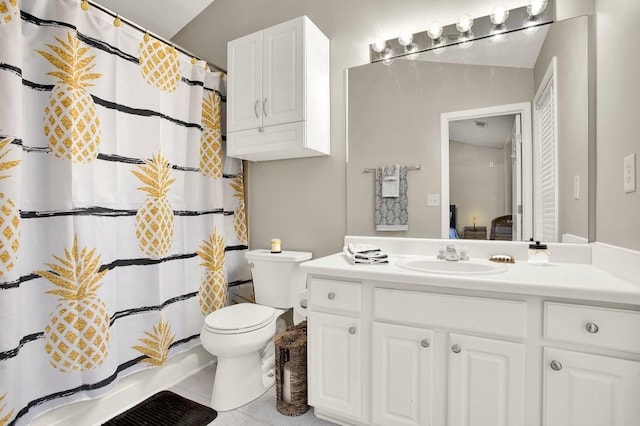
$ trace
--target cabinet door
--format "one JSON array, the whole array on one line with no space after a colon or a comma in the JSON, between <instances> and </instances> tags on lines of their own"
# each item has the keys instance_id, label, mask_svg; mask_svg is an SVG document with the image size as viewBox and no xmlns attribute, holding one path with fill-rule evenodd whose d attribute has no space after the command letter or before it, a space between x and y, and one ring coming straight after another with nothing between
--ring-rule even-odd
<instances>
[{"instance_id":1,"label":"cabinet door","mask_svg":"<svg viewBox=\"0 0 640 426\"><path fill-rule=\"evenodd\" d=\"M640 363L616 358L554 349L545 349L544 384L544 417L546 426L640 426Z\"/></svg>"},{"instance_id":2,"label":"cabinet door","mask_svg":"<svg viewBox=\"0 0 640 426\"><path fill-rule=\"evenodd\" d=\"M372 403L374 423L380 425L432 425L433 347L433 331L424 329L374 322L372 338Z\"/></svg>"},{"instance_id":3,"label":"cabinet door","mask_svg":"<svg viewBox=\"0 0 640 426\"><path fill-rule=\"evenodd\" d=\"M304 119L304 82L303 19L296 19L270 28L263 31L264 43L263 97L262 102L263 122L264 126L296 122Z\"/></svg>"},{"instance_id":4,"label":"cabinet door","mask_svg":"<svg viewBox=\"0 0 640 426\"><path fill-rule=\"evenodd\" d=\"M228 80L227 103L227 132L262 127L262 79L263 67L262 57L263 41L262 32L257 32L228 43Z\"/></svg>"},{"instance_id":5,"label":"cabinet door","mask_svg":"<svg viewBox=\"0 0 640 426\"><path fill-rule=\"evenodd\" d=\"M309 405L349 416L356 419L361 418L362 359L362 336L361 323L359 319L312 312L308 320L308 356L309 366L308 370L309 394Z\"/></svg>"},{"instance_id":6,"label":"cabinet door","mask_svg":"<svg viewBox=\"0 0 640 426\"><path fill-rule=\"evenodd\" d=\"M449 426L518 426L524 424L525 362L525 349L523 344L456 334L450 334L449 343Z\"/></svg>"}]
</instances>

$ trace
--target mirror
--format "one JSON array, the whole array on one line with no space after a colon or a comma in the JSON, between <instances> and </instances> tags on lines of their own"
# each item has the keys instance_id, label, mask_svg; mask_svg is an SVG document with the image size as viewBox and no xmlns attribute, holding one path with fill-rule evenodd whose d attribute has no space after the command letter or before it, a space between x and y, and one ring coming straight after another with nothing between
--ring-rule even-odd
<instances>
[{"instance_id":1,"label":"mirror","mask_svg":"<svg viewBox=\"0 0 640 426\"><path fill-rule=\"evenodd\" d=\"M449 237L450 213L455 219L455 231L464 238L466 228L470 228L469 238L527 240L531 237L548 241L586 242L592 240L593 194L589 164L593 159L593 76L589 44L590 19L584 16L516 32L474 41L472 46L450 46L443 52L427 51L413 59L397 58L389 65L379 62L348 69L347 92L347 234L354 235L403 236L421 238L445 238ZM389 164L410 166L406 175L408 228L404 231L375 231L375 173L364 172ZM509 135L515 130L518 117L521 136L504 137L502 144L491 157L480 153L480 147L466 151L456 126L473 124L478 134L483 122L492 127L493 120L510 120ZM549 178L553 180L553 191L547 190ZM556 126L547 126L549 116ZM491 199L495 208L486 205ZM411 166L422 166L414 171Z\"/></svg>"}]
</instances>

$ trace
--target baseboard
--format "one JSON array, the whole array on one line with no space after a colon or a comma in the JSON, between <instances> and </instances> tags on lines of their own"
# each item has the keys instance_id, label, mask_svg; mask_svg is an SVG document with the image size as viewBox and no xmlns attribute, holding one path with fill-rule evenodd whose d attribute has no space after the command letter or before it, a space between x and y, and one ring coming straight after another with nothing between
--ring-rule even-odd
<instances>
[{"instance_id":1,"label":"baseboard","mask_svg":"<svg viewBox=\"0 0 640 426\"><path fill-rule=\"evenodd\" d=\"M157 392L175 385L187 377L215 363L214 357L203 349L200 344L193 348L185 352L172 357L163 367L144 370L120 379L113 391L101 398L73 403L50 411L35 419L30 425L34 426L90 425L100 425L113 416L130 408Z\"/></svg>"}]
</instances>

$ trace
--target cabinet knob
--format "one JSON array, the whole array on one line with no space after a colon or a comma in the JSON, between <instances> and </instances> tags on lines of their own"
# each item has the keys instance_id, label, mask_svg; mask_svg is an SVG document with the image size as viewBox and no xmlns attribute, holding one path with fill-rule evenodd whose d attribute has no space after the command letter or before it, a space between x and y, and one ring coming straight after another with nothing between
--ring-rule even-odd
<instances>
[{"instance_id":1,"label":"cabinet knob","mask_svg":"<svg viewBox=\"0 0 640 426\"><path fill-rule=\"evenodd\" d=\"M330 292L329 294L328 292L328 299L331 300L335 299L335 295L336 296L334 292Z\"/></svg>"},{"instance_id":2,"label":"cabinet knob","mask_svg":"<svg viewBox=\"0 0 640 426\"><path fill-rule=\"evenodd\" d=\"M586 324L586 329L589 333L594 334L598 332L599 330L599 328L597 324L589 322L589 323Z\"/></svg>"},{"instance_id":3,"label":"cabinet knob","mask_svg":"<svg viewBox=\"0 0 640 426\"><path fill-rule=\"evenodd\" d=\"M260 103L259 99L258 101L257 99L254 105L254 112L257 119L258 117L259 119L260 115L258 111L258 107Z\"/></svg>"},{"instance_id":4,"label":"cabinet knob","mask_svg":"<svg viewBox=\"0 0 640 426\"><path fill-rule=\"evenodd\" d=\"M461 348L458 344L454 344L452 347L452 351L455 353L459 353L461 352Z\"/></svg>"},{"instance_id":5,"label":"cabinet knob","mask_svg":"<svg viewBox=\"0 0 640 426\"><path fill-rule=\"evenodd\" d=\"M428 339L425 339L421 340L421 346L425 348L428 348L430 345L430 343Z\"/></svg>"},{"instance_id":6,"label":"cabinet knob","mask_svg":"<svg viewBox=\"0 0 640 426\"><path fill-rule=\"evenodd\" d=\"M348 329L349 333L349 334L353 335L356 334L357 330L355 326L354 328L353 326Z\"/></svg>"},{"instance_id":7,"label":"cabinet knob","mask_svg":"<svg viewBox=\"0 0 640 426\"><path fill-rule=\"evenodd\" d=\"M562 365L559 361L553 360L550 364L551 369L555 371L559 371L562 369Z\"/></svg>"}]
</instances>

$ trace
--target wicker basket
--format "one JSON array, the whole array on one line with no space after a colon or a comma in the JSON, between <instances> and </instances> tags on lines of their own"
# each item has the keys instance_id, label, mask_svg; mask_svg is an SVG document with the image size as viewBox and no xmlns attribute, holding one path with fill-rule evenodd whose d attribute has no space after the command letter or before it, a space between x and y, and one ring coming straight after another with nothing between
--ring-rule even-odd
<instances>
[{"instance_id":1,"label":"wicker basket","mask_svg":"<svg viewBox=\"0 0 640 426\"><path fill-rule=\"evenodd\" d=\"M306 363L307 347L307 325L305 320L299 324L289 328L275 337L274 341L275 349L276 381L276 394L277 398L276 407L279 412L288 416L296 416L304 414L309 408L307 397L307 367ZM291 403L284 400L283 384L284 376L284 364L289 361L290 371L290 379Z\"/></svg>"}]
</instances>

